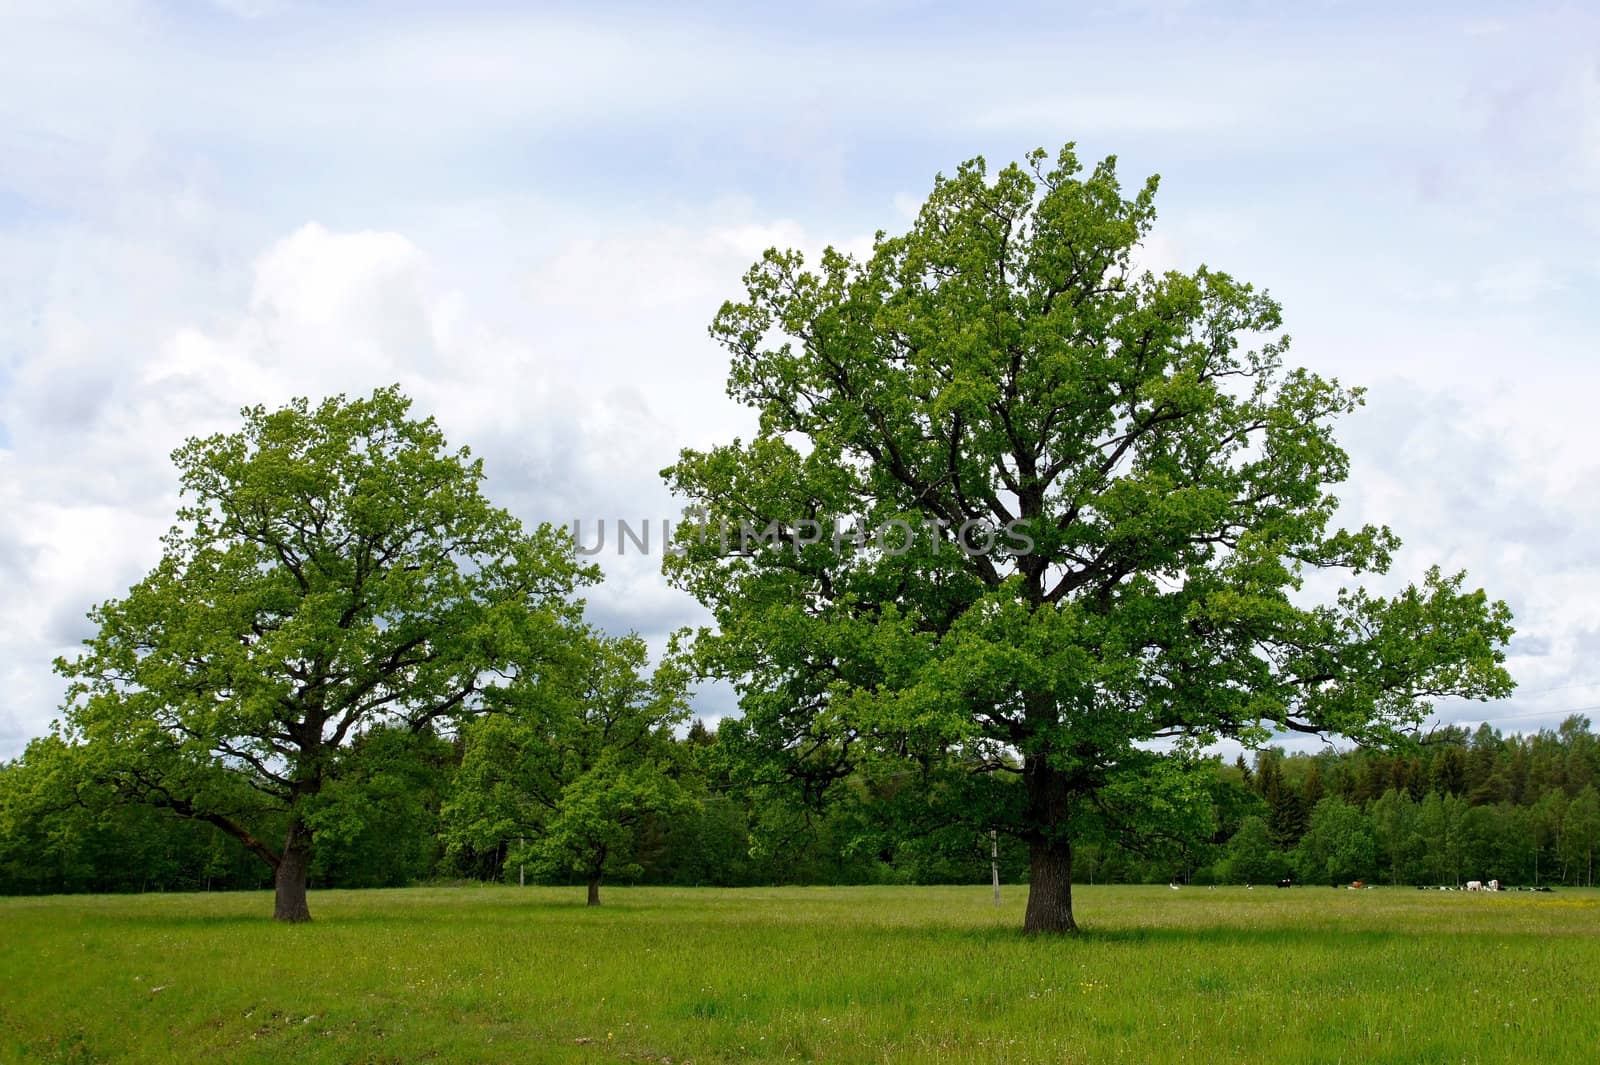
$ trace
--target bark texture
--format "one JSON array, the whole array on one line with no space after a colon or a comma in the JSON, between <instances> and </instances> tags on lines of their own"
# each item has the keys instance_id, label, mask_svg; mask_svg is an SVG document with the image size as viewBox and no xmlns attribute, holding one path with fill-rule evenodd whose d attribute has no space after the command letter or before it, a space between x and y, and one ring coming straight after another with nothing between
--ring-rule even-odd
<instances>
[{"instance_id":1,"label":"bark texture","mask_svg":"<svg viewBox=\"0 0 1600 1065\"><path fill-rule=\"evenodd\" d=\"M1024 761L1024 782L1028 792L1029 818L1038 833L1030 842L1030 884L1023 930L1030 934L1055 934L1076 932L1072 911L1072 849L1066 833L1070 807L1070 791L1067 778L1042 756L1032 755ZM1030 703L1031 716L1044 717L1045 707Z\"/></svg>"},{"instance_id":2,"label":"bark texture","mask_svg":"<svg viewBox=\"0 0 1600 1065\"><path fill-rule=\"evenodd\" d=\"M1075 932L1077 928L1072 914L1072 859L1070 842L1059 840L1034 842L1030 849L1030 882L1024 929L1029 934L1054 934Z\"/></svg>"},{"instance_id":3,"label":"bark texture","mask_svg":"<svg viewBox=\"0 0 1600 1065\"><path fill-rule=\"evenodd\" d=\"M275 895L274 920L294 923L310 921L307 897L307 889L311 856L311 839L305 828L297 823L291 826L287 836L283 852L275 866Z\"/></svg>"}]
</instances>

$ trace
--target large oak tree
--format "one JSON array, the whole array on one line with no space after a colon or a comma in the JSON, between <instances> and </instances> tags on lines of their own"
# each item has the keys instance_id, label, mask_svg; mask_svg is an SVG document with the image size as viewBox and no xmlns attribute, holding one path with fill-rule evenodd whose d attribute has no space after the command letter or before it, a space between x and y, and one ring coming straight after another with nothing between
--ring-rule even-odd
<instances>
[{"instance_id":1,"label":"large oak tree","mask_svg":"<svg viewBox=\"0 0 1600 1065\"><path fill-rule=\"evenodd\" d=\"M350 794L372 749L397 750L396 735L426 736L494 706L511 684L529 683L567 657L582 608L573 593L597 574L578 564L566 532L543 526L531 531L482 496L482 461L449 447L434 420L410 417L408 400L393 387L364 398L246 409L242 431L189 441L174 453L185 500L157 567L122 598L100 604L90 615L98 630L81 654L56 664L71 681L62 725L98 781L132 798L210 823L241 842L274 869L278 920L307 920L307 875L316 839L361 809ZM382 728L383 744L356 742Z\"/></svg>"},{"instance_id":2,"label":"large oak tree","mask_svg":"<svg viewBox=\"0 0 1600 1065\"><path fill-rule=\"evenodd\" d=\"M666 572L714 611L715 625L696 640L700 669L738 685L745 714L724 731L757 765L818 795L849 775L883 771L929 781L954 815L1024 839L1032 857L1026 929L1072 931L1072 842L1101 832L1164 832L1195 789L1186 768L1201 747L1225 736L1256 744L1281 729L1390 742L1419 725L1433 696L1501 697L1509 610L1437 568L1388 598L1353 587L1316 601L1301 584L1309 572L1385 573L1398 540L1387 528L1336 529L1334 488L1349 472L1332 425L1360 404L1360 392L1286 364L1279 306L1267 295L1219 271L1135 273L1129 258L1153 224L1154 179L1125 197L1110 158L1085 174L1069 145L1053 162L1043 151L990 177L981 158L938 180L908 233L878 237L864 260L829 249L811 269L797 252L770 250L746 276L747 295L722 307L711 332L732 353L729 394L760 412L757 436L706 451L688 451L664 474L702 519L682 528Z\"/></svg>"}]
</instances>

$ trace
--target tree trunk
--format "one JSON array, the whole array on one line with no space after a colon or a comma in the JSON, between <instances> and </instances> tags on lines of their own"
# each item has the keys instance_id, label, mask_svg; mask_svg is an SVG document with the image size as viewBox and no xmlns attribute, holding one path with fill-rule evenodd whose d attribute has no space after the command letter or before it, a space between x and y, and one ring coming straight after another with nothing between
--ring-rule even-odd
<instances>
[{"instance_id":1,"label":"tree trunk","mask_svg":"<svg viewBox=\"0 0 1600 1065\"><path fill-rule=\"evenodd\" d=\"M1064 840L1051 841L1035 841L1030 848L1030 880L1024 927L1025 933L1070 933L1078 930L1072 915L1071 879L1072 861L1070 843Z\"/></svg>"},{"instance_id":2,"label":"tree trunk","mask_svg":"<svg viewBox=\"0 0 1600 1065\"><path fill-rule=\"evenodd\" d=\"M295 923L309 921L310 916L307 899L307 887L311 854L311 841L309 833L299 821L291 823L282 855L275 867L275 897L274 920Z\"/></svg>"},{"instance_id":3,"label":"tree trunk","mask_svg":"<svg viewBox=\"0 0 1600 1065\"><path fill-rule=\"evenodd\" d=\"M592 907L600 905L600 883L601 879L598 873L590 876L587 882L587 905Z\"/></svg>"},{"instance_id":4,"label":"tree trunk","mask_svg":"<svg viewBox=\"0 0 1600 1065\"><path fill-rule=\"evenodd\" d=\"M1030 883L1023 930L1030 934L1055 934L1076 932L1071 897L1071 845L1066 835L1069 812L1068 780L1042 756L1031 755L1025 758L1023 776L1028 795L1028 827L1033 836L1030 845ZM1029 698L1030 716L1054 712L1041 699Z\"/></svg>"}]
</instances>

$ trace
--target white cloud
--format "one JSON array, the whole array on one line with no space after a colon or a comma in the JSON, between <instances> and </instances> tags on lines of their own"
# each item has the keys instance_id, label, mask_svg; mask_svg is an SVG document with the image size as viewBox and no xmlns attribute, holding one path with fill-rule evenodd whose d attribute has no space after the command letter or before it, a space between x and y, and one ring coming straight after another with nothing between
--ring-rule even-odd
<instances>
[{"instance_id":1,"label":"white cloud","mask_svg":"<svg viewBox=\"0 0 1600 1065\"><path fill-rule=\"evenodd\" d=\"M1598 468L1593 458L1594 432L1567 433L1561 444L1530 428L1551 414L1540 384L1494 392L1460 387L1430 388L1392 377L1373 382L1367 408L1351 418L1343 435L1352 456L1352 478L1342 493L1345 524L1390 523L1406 542L1385 587L1416 578L1429 563L1467 571L1472 585L1512 604L1518 634L1510 649L1509 667L1523 689L1506 704L1491 707L1449 701L1439 706L1439 720L1492 721L1504 729L1555 726L1569 708L1588 702L1580 688L1600 684L1593 653L1600 628L1600 552L1588 531L1600 526L1600 499L1591 489Z\"/></svg>"},{"instance_id":2,"label":"white cloud","mask_svg":"<svg viewBox=\"0 0 1600 1065\"><path fill-rule=\"evenodd\" d=\"M222 11L243 19L256 19L279 13L283 8L283 4L273 0L207 0L211 5Z\"/></svg>"},{"instance_id":3,"label":"white cloud","mask_svg":"<svg viewBox=\"0 0 1600 1065\"><path fill-rule=\"evenodd\" d=\"M1561 285L1547 273L1547 267L1532 259L1493 267L1486 271L1474 287L1479 295L1497 302L1513 304L1527 304L1559 289Z\"/></svg>"},{"instance_id":4,"label":"white cloud","mask_svg":"<svg viewBox=\"0 0 1600 1065\"><path fill-rule=\"evenodd\" d=\"M657 473L685 444L725 439L748 427L748 416L731 403L717 404L726 362L702 332L713 308L736 291L738 274L769 244L814 244L798 226L735 218L701 228L657 227L564 243L526 275L528 333L502 332L466 293L442 284L437 261L403 234L379 231L335 232L313 222L297 228L253 258L247 294L236 308L215 307L143 346L118 343L119 324L147 337L184 308L119 305L121 313L93 315L73 284L50 294L41 326L0 397L0 421L8 425L14 445L0 452L0 567L8 593L0 600L0 672L7 682L9 723L0 723L0 754L41 730L60 697L47 663L88 633L82 615L92 603L119 594L153 564L177 501L168 454L188 436L230 429L245 405L277 405L296 395L360 394L397 380L423 412L437 416L453 444L467 444L486 461L489 495L529 521L652 520L677 516ZM661 582L659 541L650 556L614 554L614 536L600 560L610 578L589 596L594 617L609 628L638 628L660 648L665 632L700 618L699 607ZM123 249L124 263L151 254L143 247ZM191 291L179 282L165 296Z\"/></svg>"}]
</instances>

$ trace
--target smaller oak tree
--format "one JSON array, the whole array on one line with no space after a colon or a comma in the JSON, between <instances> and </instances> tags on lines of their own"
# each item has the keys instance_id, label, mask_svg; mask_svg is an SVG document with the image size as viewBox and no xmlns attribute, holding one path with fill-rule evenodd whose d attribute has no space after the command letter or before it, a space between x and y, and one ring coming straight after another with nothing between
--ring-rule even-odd
<instances>
[{"instance_id":1,"label":"smaller oak tree","mask_svg":"<svg viewBox=\"0 0 1600 1065\"><path fill-rule=\"evenodd\" d=\"M486 718L466 729L463 763L443 815L453 850L509 847L509 861L531 862L543 876L560 877L575 874L586 880L588 905L599 905L602 877L636 871L631 861L635 834L645 816L678 810L689 801L676 780L678 751L671 729L687 718L687 674L670 658L647 674L648 650L638 635L616 638L590 632L579 667L565 677L550 675L512 688L505 712Z\"/></svg>"},{"instance_id":2,"label":"smaller oak tree","mask_svg":"<svg viewBox=\"0 0 1600 1065\"><path fill-rule=\"evenodd\" d=\"M71 680L61 732L84 749L93 776L127 798L150 802L225 831L274 868L277 920L308 920L307 879L319 832L348 832L358 806L346 784L360 777L355 741L380 725L423 737L493 707L507 687L551 669L567 654L582 609L574 591L599 575L578 563L567 533L544 524L531 532L481 495L482 465L465 448L451 452L434 419L413 419L409 400L391 386L362 399L331 398L314 408L301 398L278 410L246 408L241 432L190 440L174 454L185 499L158 566L123 598L106 602L89 613L98 630L78 657L58 660L56 669Z\"/></svg>"}]
</instances>

